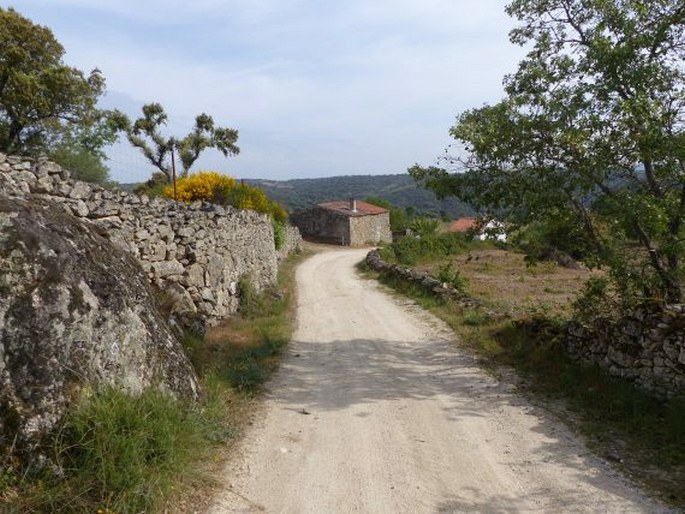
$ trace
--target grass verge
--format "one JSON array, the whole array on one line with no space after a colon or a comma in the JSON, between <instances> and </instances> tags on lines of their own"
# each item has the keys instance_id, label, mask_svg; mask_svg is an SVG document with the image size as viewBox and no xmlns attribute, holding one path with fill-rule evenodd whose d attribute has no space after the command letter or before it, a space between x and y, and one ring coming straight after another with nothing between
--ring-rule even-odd
<instances>
[{"instance_id":1,"label":"grass verge","mask_svg":"<svg viewBox=\"0 0 685 514\"><path fill-rule=\"evenodd\" d=\"M262 384L278 366L280 353L290 339L294 317L294 270L302 256L293 256L282 265L276 287L259 294L248 290L239 315L210 330L204 338L190 334L185 338L184 345L202 381L205 396L201 402L192 404L177 400L151 389L136 397L112 389L94 391L73 409L61 428L52 447L51 465L39 473L22 473L17 470L0 470L0 511L11 513L80 513L119 514L147 512L190 512L204 510L231 445L248 422L256 407L255 400ZM249 279L244 279L242 287L250 288Z\"/></svg>"},{"instance_id":2,"label":"grass verge","mask_svg":"<svg viewBox=\"0 0 685 514\"><path fill-rule=\"evenodd\" d=\"M507 317L494 315L486 309L465 308L435 296L420 287L388 275L365 270L366 275L417 301L420 305L448 323L459 336L462 343L479 356L484 367L496 374L512 367L521 378L520 387L531 399L560 417L576 431L582 434L590 447L601 456L614 463L628 475L647 486L656 496L677 507L685 507L685 398L675 398L667 401L659 400L622 379L610 375L598 366L586 366L571 359L555 339L562 321L554 317L537 315L515 320Z\"/></svg>"}]
</instances>

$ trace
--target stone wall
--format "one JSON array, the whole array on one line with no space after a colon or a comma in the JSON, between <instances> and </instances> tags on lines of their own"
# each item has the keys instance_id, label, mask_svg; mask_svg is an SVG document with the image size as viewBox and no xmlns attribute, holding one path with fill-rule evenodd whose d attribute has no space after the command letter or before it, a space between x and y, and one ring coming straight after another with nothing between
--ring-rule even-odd
<instances>
[{"instance_id":1,"label":"stone wall","mask_svg":"<svg viewBox=\"0 0 685 514\"><path fill-rule=\"evenodd\" d=\"M605 368L612 374L634 382L644 388L664 397L685 393L685 305L671 305L663 307L641 308L631 315L618 321L607 321L595 323L592 327L574 323L569 324L563 337L570 354L583 362L597 364Z\"/></svg>"},{"instance_id":2,"label":"stone wall","mask_svg":"<svg viewBox=\"0 0 685 514\"><path fill-rule=\"evenodd\" d=\"M117 190L110 190L87 183L71 180L67 171L44 159L33 160L0 154L0 192L16 197L36 196L62 205L66 211L95 225L102 235L129 252L139 261L151 282L169 294L180 312L198 313L211 324L236 311L239 303L238 279L248 274L257 290L275 283L279 258L298 248L300 239L296 229L288 229L285 247L278 253L275 248L273 230L269 217L262 214L199 202L188 205L158 198L154 199Z\"/></svg>"},{"instance_id":3,"label":"stone wall","mask_svg":"<svg viewBox=\"0 0 685 514\"><path fill-rule=\"evenodd\" d=\"M395 264L389 264L382 260L377 250L373 250L366 255L365 263L371 269L390 276L415 285L432 294L444 300L452 301L466 308L483 308L484 306L477 299L473 298L449 285L440 281L426 272L419 271L406 267Z\"/></svg>"},{"instance_id":4,"label":"stone wall","mask_svg":"<svg viewBox=\"0 0 685 514\"><path fill-rule=\"evenodd\" d=\"M278 251L278 259L282 260L294 253L301 251L302 239L300 232L297 227L290 225L285 225L285 239L283 245Z\"/></svg>"}]
</instances>

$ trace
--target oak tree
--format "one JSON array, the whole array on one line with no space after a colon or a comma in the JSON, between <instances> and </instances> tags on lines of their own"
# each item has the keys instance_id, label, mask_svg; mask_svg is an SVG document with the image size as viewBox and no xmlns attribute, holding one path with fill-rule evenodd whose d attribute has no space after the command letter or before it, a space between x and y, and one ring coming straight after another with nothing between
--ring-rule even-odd
<instances>
[{"instance_id":1,"label":"oak tree","mask_svg":"<svg viewBox=\"0 0 685 514\"><path fill-rule=\"evenodd\" d=\"M172 153L177 152L182 168L182 177L187 177L190 169L203 151L209 148L215 148L226 157L239 154L239 148L236 144L238 137L238 130L216 126L212 117L204 113L196 116L194 129L183 138L166 137L162 130L169 118L160 103L150 103L143 106L142 115L132 123L124 114L118 112L115 117L118 127L125 132L130 143L141 151L147 160L159 170L170 182L172 175Z\"/></svg>"},{"instance_id":2,"label":"oak tree","mask_svg":"<svg viewBox=\"0 0 685 514\"><path fill-rule=\"evenodd\" d=\"M99 70L94 69L87 76L81 71L63 63L64 48L56 39L49 28L37 25L14 10L0 8L0 152L29 154L47 152L66 137L90 150L98 152L102 146L115 138L106 114L96 108L98 98L105 92L105 81Z\"/></svg>"}]
</instances>

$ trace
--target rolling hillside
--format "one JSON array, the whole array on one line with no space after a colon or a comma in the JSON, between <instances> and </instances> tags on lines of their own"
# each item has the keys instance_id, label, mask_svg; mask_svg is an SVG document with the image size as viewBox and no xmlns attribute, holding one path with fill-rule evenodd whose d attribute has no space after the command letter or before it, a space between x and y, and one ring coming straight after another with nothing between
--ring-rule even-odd
<instances>
[{"instance_id":1,"label":"rolling hillside","mask_svg":"<svg viewBox=\"0 0 685 514\"><path fill-rule=\"evenodd\" d=\"M284 181L275 181L259 179L250 179L245 181L263 189L269 197L284 205L290 211L306 208L323 201L344 200L350 198L363 199L370 196L380 197L401 208L412 207L420 214L444 215L455 218L474 214L473 208L454 198L439 201L432 192L419 188L411 177L405 173L395 175L343 176L312 179L295 179Z\"/></svg>"}]
</instances>

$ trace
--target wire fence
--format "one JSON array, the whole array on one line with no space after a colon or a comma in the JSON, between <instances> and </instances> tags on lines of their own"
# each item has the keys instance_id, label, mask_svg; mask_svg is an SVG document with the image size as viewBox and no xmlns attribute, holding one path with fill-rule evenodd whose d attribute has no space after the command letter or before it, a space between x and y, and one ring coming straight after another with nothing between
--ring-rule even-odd
<instances>
[{"instance_id":1,"label":"wire fence","mask_svg":"<svg viewBox=\"0 0 685 514\"><path fill-rule=\"evenodd\" d=\"M106 164L110 170L110 179L121 184L138 183L147 181L156 170L154 168L138 149L134 148L126 141L121 141L105 149L108 159Z\"/></svg>"}]
</instances>

